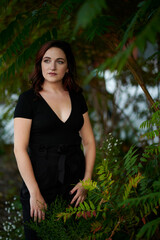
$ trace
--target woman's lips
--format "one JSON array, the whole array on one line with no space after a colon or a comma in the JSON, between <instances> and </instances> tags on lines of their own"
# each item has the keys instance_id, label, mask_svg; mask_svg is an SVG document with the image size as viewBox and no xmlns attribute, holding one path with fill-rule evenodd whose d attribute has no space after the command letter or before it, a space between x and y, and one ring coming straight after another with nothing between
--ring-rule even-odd
<instances>
[{"instance_id":1,"label":"woman's lips","mask_svg":"<svg viewBox=\"0 0 160 240\"><path fill-rule=\"evenodd\" d=\"M57 73L49 73L49 75L53 76L57 75Z\"/></svg>"}]
</instances>

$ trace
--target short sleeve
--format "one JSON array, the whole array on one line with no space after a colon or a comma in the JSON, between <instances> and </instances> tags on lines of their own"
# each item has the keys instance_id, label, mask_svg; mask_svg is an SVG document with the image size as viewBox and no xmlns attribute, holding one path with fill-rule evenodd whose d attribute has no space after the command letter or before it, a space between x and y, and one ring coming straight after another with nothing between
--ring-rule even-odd
<instances>
[{"instance_id":1,"label":"short sleeve","mask_svg":"<svg viewBox=\"0 0 160 240\"><path fill-rule=\"evenodd\" d=\"M81 113L83 114L87 112L88 110L88 108L84 97L82 93L81 92L79 98L81 109Z\"/></svg>"},{"instance_id":2,"label":"short sleeve","mask_svg":"<svg viewBox=\"0 0 160 240\"><path fill-rule=\"evenodd\" d=\"M14 118L19 117L23 118L32 119L32 102L30 97L28 93L27 95L27 92L22 93L19 97L18 100L14 113Z\"/></svg>"}]
</instances>

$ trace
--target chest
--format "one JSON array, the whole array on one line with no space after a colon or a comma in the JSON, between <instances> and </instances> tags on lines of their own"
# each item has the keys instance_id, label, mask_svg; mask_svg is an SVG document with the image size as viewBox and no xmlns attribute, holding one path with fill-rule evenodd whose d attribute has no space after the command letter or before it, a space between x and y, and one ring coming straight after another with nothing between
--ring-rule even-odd
<instances>
[{"instance_id":1,"label":"chest","mask_svg":"<svg viewBox=\"0 0 160 240\"><path fill-rule=\"evenodd\" d=\"M55 96L56 95L49 95L47 96L42 93L41 94L41 99L52 112L64 123L65 123L70 116L70 115L72 111L72 103L71 98L69 93L67 91L67 93Z\"/></svg>"},{"instance_id":2,"label":"chest","mask_svg":"<svg viewBox=\"0 0 160 240\"><path fill-rule=\"evenodd\" d=\"M79 102L70 95L70 96L69 100L65 102L65 98L61 105L57 106L58 105L58 101L53 102L55 103L50 102L46 102L43 98L39 98L38 101L35 102L34 107L34 112L32 122L32 130L42 132L50 132L67 131L71 132L80 131L80 130L83 125L84 121L83 116L80 109ZM62 108L59 107L62 106Z\"/></svg>"}]
</instances>

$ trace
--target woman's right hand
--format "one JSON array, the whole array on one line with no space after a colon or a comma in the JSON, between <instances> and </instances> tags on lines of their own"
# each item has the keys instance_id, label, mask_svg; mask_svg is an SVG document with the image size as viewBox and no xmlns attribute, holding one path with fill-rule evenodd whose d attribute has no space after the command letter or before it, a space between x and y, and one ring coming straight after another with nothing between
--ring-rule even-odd
<instances>
[{"instance_id":1,"label":"woman's right hand","mask_svg":"<svg viewBox=\"0 0 160 240\"><path fill-rule=\"evenodd\" d=\"M35 221L41 222L40 221L45 219L45 212L47 209L47 205L43 197L39 191L30 195L30 214L32 218L33 216L34 220Z\"/></svg>"}]
</instances>

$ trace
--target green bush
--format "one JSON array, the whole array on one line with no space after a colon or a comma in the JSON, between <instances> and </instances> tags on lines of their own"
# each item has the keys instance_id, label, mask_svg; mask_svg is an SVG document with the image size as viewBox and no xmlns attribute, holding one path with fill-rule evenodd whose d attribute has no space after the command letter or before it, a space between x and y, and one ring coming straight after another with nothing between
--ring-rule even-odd
<instances>
[{"instance_id":1,"label":"green bush","mask_svg":"<svg viewBox=\"0 0 160 240\"><path fill-rule=\"evenodd\" d=\"M65 224L62 219L58 220L56 215L60 212L65 211L67 204L62 198L58 197L55 201L46 212L46 216L45 220L44 220L39 223L35 223L33 222L29 223L29 225L32 229L36 231L38 235L39 236L44 240L51 240L55 239L62 240L66 240L77 239L75 240L85 239L87 240L86 236L90 233L89 230L87 223L86 225L86 220L82 218L82 219L76 221L72 218L70 218ZM90 220L88 220L88 224L90 224Z\"/></svg>"}]
</instances>

